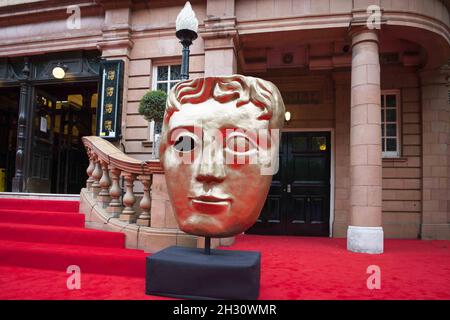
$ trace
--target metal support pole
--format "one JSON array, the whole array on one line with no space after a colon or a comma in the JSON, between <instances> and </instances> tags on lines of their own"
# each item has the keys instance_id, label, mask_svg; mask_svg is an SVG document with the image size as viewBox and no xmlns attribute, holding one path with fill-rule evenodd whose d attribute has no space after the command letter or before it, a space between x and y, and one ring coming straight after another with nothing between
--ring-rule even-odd
<instances>
[{"instance_id":1,"label":"metal support pole","mask_svg":"<svg viewBox=\"0 0 450 320\"><path fill-rule=\"evenodd\" d=\"M206 255L210 255L211 253L211 238L209 237L205 237L205 245L204 252Z\"/></svg>"},{"instance_id":2,"label":"metal support pole","mask_svg":"<svg viewBox=\"0 0 450 320\"><path fill-rule=\"evenodd\" d=\"M188 80L189 78L189 62L190 50L189 48L197 37L197 33L191 30L185 29L184 29L176 31L176 35L183 47L182 52L181 76L181 81Z\"/></svg>"},{"instance_id":3,"label":"metal support pole","mask_svg":"<svg viewBox=\"0 0 450 320\"><path fill-rule=\"evenodd\" d=\"M183 46L182 53L181 75L181 80L188 80L189 78L189 62L190 50L189 48L192 43L193 42L186 40L181 41L181 42Z\"/></svg>"},{"instance_id":4,"label":"metal support pole","mask_svg":"<svg viewBox=\"0 0 450 320\"><path fill-rule=\"evenodd\" d=\"M30 71L29 61L27 57L25 60L24 67L22 71L23 77L20 88L20 94L19 111L17 133L17 143L15 167L15 173L12 184L12 192L23 192L25 187L24 181L25 161L27 149L27 125L32 125L32 121L28 112L28 105L30 101L29 97L30 93L30 85L29 81Z\"/></svg>"}]
</instances>

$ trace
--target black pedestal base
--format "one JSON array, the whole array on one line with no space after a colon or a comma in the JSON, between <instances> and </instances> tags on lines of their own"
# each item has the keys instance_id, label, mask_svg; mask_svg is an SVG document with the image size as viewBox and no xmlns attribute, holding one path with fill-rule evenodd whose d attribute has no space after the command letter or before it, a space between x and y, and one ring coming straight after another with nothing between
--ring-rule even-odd
<instances>
[{"instance_id":1,"label":"black pedestal base","mask_svg":"<svg viewBox=\"0 0 450 320\"><path fill-rule=\"evenodd\" d=\"M211 255L204 254L203 249L180 247L170 247L147 257L146 266L146 294L197 299L257 299L259 295L260 279L260 253L248 251L211 250Z\"/></svg>"}]
</instances>

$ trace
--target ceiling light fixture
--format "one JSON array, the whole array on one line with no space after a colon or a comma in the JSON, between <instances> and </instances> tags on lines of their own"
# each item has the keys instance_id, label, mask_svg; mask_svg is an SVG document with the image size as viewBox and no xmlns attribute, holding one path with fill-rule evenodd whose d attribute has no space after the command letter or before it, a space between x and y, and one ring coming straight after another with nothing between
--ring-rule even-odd
<instances>
[{"instance_id":1,"label":"ceiling light fixture","mask_svg":"<svg viewBox=\"0 0 450 320\"><path fill-rule=\"evenodd\" d=\"M63 65L60 63L59 63L53 68L52 73L53 77L57 79L63 79L65 76L67 68L68 70L67 66Z\"/></svg>"},{"instance_id":2,"label":"ceiling light fixture","mask_svg":"<svg viewBox=\"0 0 450 320\"><path fill-rule=\"evenodd\" d=\"M288 111L286 111L285 114L285 118L286 122L289 122L291 119L291 113Z\"/></svg>"}]
</instances>

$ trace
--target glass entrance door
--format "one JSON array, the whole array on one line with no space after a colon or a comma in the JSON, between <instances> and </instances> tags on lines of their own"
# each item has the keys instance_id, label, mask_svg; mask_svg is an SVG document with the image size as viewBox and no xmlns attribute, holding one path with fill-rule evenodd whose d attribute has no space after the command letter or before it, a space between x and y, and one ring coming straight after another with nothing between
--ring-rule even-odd
<instances>
[{"instance_id":1,"label":"glass entrance door","mask_svg":"<svg viewBox=\"0 0 450 320\"><path fill-rule=\"evenodd\" d=\"M35 91L33 134L31 141L32 146L30 154L30 173L27 184L29 192L41 193L78 194L85 183L87 176L85 171L88 165L88 161L82 141L83 136L95 135L96 127L97 83L93 82L58 85L47 85L37 87Z\"/></svg>"}]
</instances>

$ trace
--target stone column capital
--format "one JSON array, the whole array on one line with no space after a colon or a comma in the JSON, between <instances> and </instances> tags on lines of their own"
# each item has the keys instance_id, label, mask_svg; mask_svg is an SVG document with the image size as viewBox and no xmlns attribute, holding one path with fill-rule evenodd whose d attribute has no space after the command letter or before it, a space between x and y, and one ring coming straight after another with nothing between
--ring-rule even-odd
<instances>
[{"instance_id":1,"label":"stone column capital","mask_svg":"<svg viewBox=\"0 0 450 320\"><path fill-rule=\"evenodd\" d=\"M238 40L238 32L235 26L236 21L236 17L232 17L224 19L209 19L204 21L205 23L204 27L199 31L199 35L203 38L205 46L204 50L215 49L221 49L225 47L232 48L236 47Z\"/></svg>"},{"instance_id":2,"label":"stone column capital","mask_svg":"<svg viewBox=\"0 0 450 320\"><path fill-rule=\"evenodd\" d=\"M352 48L356 45L363 42L374 42L378 44L379 42L379 31L375 29L372 30L367 28L366 26L362 27L363 26L357 26L359 27L354 27L349 30L349 36L351 37L352 41Z\"/></svg>"}]
</instances>

